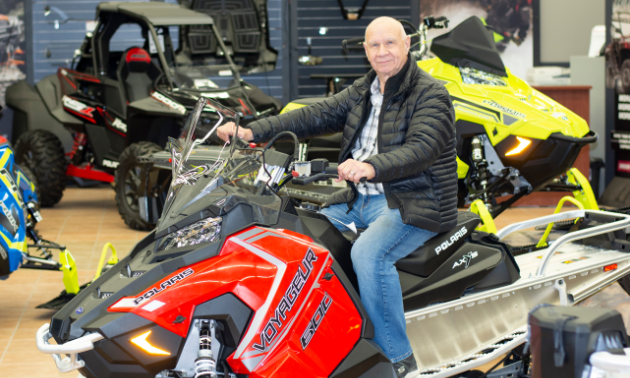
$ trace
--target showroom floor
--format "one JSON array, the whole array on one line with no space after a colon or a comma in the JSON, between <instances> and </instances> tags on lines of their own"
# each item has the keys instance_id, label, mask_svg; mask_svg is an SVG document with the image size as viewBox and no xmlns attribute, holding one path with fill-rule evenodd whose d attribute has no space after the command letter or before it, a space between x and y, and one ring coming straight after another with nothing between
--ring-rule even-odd
<instances>
[{"instance_id":1,"label":"showroom floor","mask_svg":"<svg viewBox=\"0 0 630 378\"><path fill-rule=\"evenodd\" d=\"M78 373L59 374L52 359L37 350L34 339L35 332L43 324L48 322L54 312L35 309L36 306L53 298L63 289L60 272L29 270L23 269L16 272L6 281L0 281L0 378L76 377ZM110 241L118 250L120 259L147 233L130 230L124 223L118 214L114 200L114 193L107 185L95 188L68 188L61 202L53 208L42 210L43 221L37 227L42 237L66 245L73 255L77 263L81 283L87 282L94 274L103 245ZM622 312L627 326L630 326L630 299L620 287L616 284L585 301L584 305L614 308ZM510 223L552 213L554 208L516 208L507 211L496 219L498 229Z\"/></svg>"}]
</instances>

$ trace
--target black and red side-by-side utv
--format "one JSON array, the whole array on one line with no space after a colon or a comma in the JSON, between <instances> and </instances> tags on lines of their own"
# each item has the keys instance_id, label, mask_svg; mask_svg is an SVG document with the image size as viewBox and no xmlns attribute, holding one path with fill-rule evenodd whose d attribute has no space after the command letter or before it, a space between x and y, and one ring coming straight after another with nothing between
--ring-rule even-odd
<instances>
[{"instance_id":1,"label":"black and red side-by-side utv","mask_svg":"<svg viewBox=\"0 0 630 378\"><path fill-rule=\"evenodd\" d=\"M256 118L279 113L282 103L241 79L240 72L252 72L252 65L264 70L273 68L277 55L268 46L268 34L258 15L264 2L244 2L243 9L237 7L226 14L216 13L210 0L195 0L186 7L173 4L112 2L98 4L95 31L87 34L71 68L59 68L56 74L45 77L33 87L23 80L7 89L7 103L15 112L13 132L16 143L16 159L21 164L25 164L36 174L42 193L41 206L52 206L61 199L67 177L105 182L119 181L116 189L120 192L118 207L127 223L138 223L135 228L142 228L141 219L136 216L138 204L133 188L139 181L133 168L137 156L162 150L169 136L178 136L184 121L200 96L212 98L240 113L245 123ZM121 48L119 36L135 32L142 44ZM213 16L227 21L229 33L216 25ZM113 174L125 159L129 160L126 171ZM243 40L241 31L249 30L248 39Z\"/></svg>"}]
</instances>

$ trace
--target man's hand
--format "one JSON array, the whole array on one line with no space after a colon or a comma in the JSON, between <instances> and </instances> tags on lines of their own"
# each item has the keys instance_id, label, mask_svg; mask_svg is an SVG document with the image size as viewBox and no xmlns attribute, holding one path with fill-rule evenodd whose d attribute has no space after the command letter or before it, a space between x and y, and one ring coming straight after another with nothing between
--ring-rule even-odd
<instances>
[{"instance_id":1,"label":"man's hand","mask_svg":"<svg viewBox=\"0 0 630 378\"><path fill-rule=\"evenodd\" d=\"M230 137L233 137L236 127L233 122L230 122L218 127L217 130L217 136L223 140L229 143ZM248 142L253 141L254 138L251 129L240 127L238 129L238 137Z\"/></svg>"},{"instance_id":2,"label":"man's hand","mask_svg":"<svg viewBox=\"0 0 630 378\"><path fill-rule=\"evenodd\" d=\"M344 162L338 166L338 173L339 177L334 181L339 182L343 180L351 181L355 183L360 183L361 178L365 177L368 181L375 177L375 172L374 168L371 164L358 161L353 159L349 159Z\"/></svg>"}]
</instances>

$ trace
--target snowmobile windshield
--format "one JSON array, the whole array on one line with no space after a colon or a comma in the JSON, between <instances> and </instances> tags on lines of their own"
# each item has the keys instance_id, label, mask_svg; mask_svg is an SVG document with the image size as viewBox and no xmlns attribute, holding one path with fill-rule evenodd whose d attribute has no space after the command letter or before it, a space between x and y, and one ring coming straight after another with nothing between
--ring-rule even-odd
<instances>
[{"instance_id":1,"label":"snowmobile windshield","mask_svg":"<svg viewBox=\"0 0 630 378\"><path fill-rule=\"evenodd\" d=\"M172 180L165 206L166 212L170 207L175 197L183 185L193 185L201 177L216 174L224 168L224 154L220 154L219 158L211 164L199 165L193 165L188 162L190 155L193 151L195 145L202 144L214 133L219 126L232 123L236 129L239 116L233 111L213 100L202 97L198 101L188 118L178 139L169 138L168 146L171 157ZM211 126L210 130L202 136L196 133L198 125Z\"/></svg>"},{"instance_id":2,"label":"snowmobile windshield","mask_svg":"<svg viewBox=\"0 0 630 378\"><path fill-rule=\"evenodd\" d=\"M477 16L472 16L458 25L449 32L434 38L431 45L431 52L444 62L459 67L467 67L503 77L507 77L507 72L494 42L492 34ZM492 80L496 86L496 78ZM486 77L483 81L487 81Z\"/></svg>"},{"instance_id":3,"label":"snowmobile windshield","mask_svg":"<svg viewBox=\"0 0 630 378\"><path fill-rule=\"evenodd\" d=\"M172 208L183 210L222 185L235 186L242 188L254 190L268 176L260 175L259 170L261 166L261 151L253 149L240 149L235 147L240 141L235 140L230 144L226 144L216 160L200 165L191 164L189 160L191 153L195 153L194 146L207 140L219 126L229 124L236 129L239 123L239 118L238 114L213 100L201 97L190 115L181 134L177 139L169 138L169 148L171 155L172 179L164 209L165 215ZM201 177L209 181L192 200L187 196L183 196L179 200L177 194L186 186L194 186ZM212 129L202 136L197 134L200 124L212 123Z\"/></svg>"}]
</instances>

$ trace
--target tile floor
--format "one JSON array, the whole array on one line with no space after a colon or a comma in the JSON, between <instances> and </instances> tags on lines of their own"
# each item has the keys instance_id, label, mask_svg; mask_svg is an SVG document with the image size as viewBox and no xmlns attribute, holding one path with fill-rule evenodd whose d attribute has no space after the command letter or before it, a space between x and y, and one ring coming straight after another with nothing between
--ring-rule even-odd
<instances>
[{"instance_id":1,"label":"tile floor","mask_svg":"<svg viewBox=\"0 0 630 378\"><path fill-rule=\"evenodd\" d=\"M52 359L40 353L35 346L34 336L37 329L54 315L52 311L35 309L36 306L57 296L63 289L61 272L22 269L12 274L8 280L0 282L0 378L77 377L77 373L59 374ZM85 283L93 277L103 245L110 241L117 249L121 259L147 233L130 230L124 223L118 214L114 200L114 193L107 185L94 188L68 188L61 202L53 208L42 210L44 220L36 227L44 238L66 245L76 259L81 283ZM626 324L630 326L630 299L616 283L599 294L584 302L591 307L596 305L618 309L623 313ZM496 222L499 229L510 223L553 213L553 208L517 208L510 209L497 218Z\"/></svg>"},{"instance_id":2,"label":"tile floor","mask_svg":"<svg viewBox=\"0 0 630 378\"><path fill-rule=\"evenodd\" d=\"M39 304L44 303L55 297L64 289L61 272L21 269L12 274L8 280L0 282L0 378L41 377L77 377L78 373L59 374L52 359L37 350L34 339L35 332L42 324L47 323L54 312L34 308ZM89 281L94 275L102 247L107 242L111 242L119 253L119 257L123 258L146 233L132 230L126 226L118 214L115 203L113 190L105 185L97 188L68 188L61 202L53 208L42 210L43 221L36 227L44 238L66 245L76 260L81 284Z\"/></svg>"}]
</instances>

